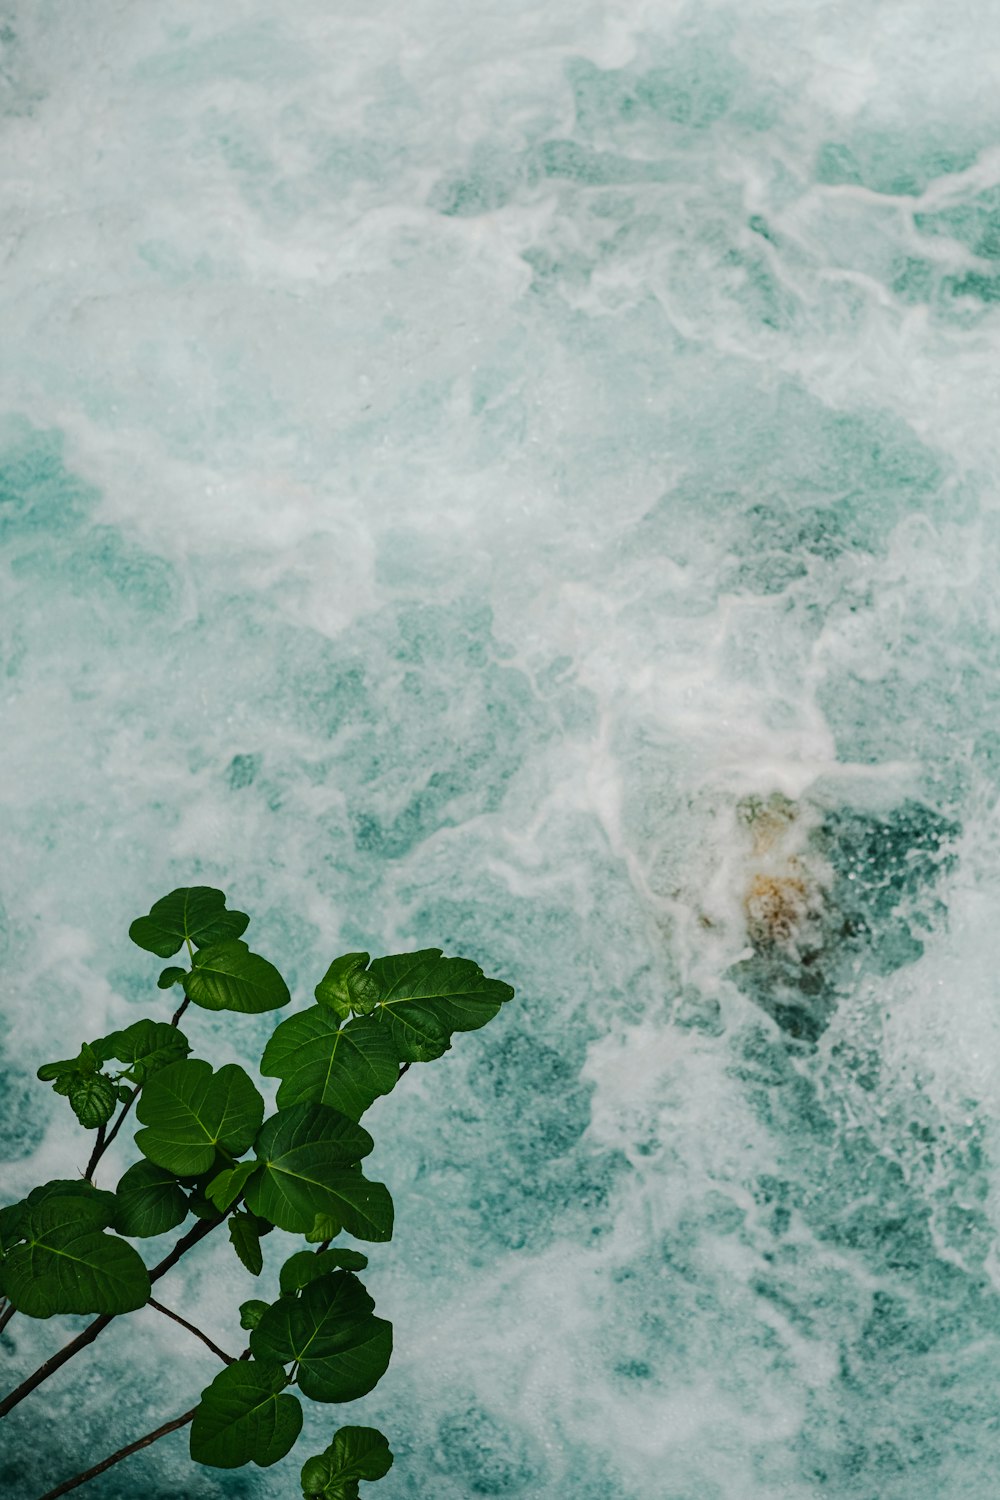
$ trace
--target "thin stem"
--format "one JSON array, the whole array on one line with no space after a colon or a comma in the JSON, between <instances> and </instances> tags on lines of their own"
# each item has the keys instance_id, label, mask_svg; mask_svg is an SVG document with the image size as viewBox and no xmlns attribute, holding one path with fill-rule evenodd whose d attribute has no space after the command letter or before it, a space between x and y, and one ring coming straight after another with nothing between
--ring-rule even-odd
<instances>
[{"instance_id":1,"label":"thin stem","mask_svg":"<svg viewBox=\"0 0 1000 1500\"><path fill-rule=\"evenodd\" d=\"M102 1473L139 1450L150 1445L162 1437L186 1425L192 1421L197 1408L193 1408L186 1413L121 1449L90 1469L82 1472L46 1493L40 1500L54 1500Z\"/></svg>"},{"instance_id":2,"label":"thin stem","mask_svg":"<svg viewBox=\"0 0 1000 1500\"><path fill-rule=\"evenodd\" d=\"M145 1304L179 1324L197 1337L218 1357L226 1364L236 1362L234 1357L228 1355L203 1332L183 1317L152 1298Z\"/></svg>"},{"instance_id":3,"label":"thin stem","mask_svg":"<svg viewBox=\"0 0 1000 1500\"><path fill-rule=\"evenodd\" d=\"M105 1128L103 1124L99 1127L93 1150L85 1174L87 1180L92 1181L94 1171L101 1158L118 1134L140 1091L141 1085L137 1084L133 1089L129 1098L125 1103L110 1131L105 1136ZM170 1020L170 1024L176 1027L190 1001L186 996ZM188 942L189 953L193 955L190 942Z\"/></svg>"},{"instance_id":4,"label":"thin stem","mask_svg":"<svg viewBox=\"0 0 1000 1500\"><path fill-rule=\"evenodd\" d=\"M4 1330L16 1311L16 1309L12 1303L7 1303L0 1314L0 1334Z\"/></svg>"},{"instance_id":5,"label":"thin stem","mask_svg":"<svg viewBox=\"0 0 1000 1500\"><path fill-rule=\"evenodd\" d=\"M136 1099L140 1090L141 1085L136 1085L107 1136L102 1151L107 1149L120 1131L125 1119Z\"/></svg>"},{"instance_id":6,"label":"thin stem","mask_svg":"<svg viewBox=\"0 0 1000 1500\"><path fill-rule=\"evenodd\" d=\"M47 1360L0 1403L0 1419L78 1352L92 1342L117 1315L107 1314L94 1319L75 1339ZM224 1216L213 1220L202 1220L177 1242L170 1253L149 1272L151 1283L161 1278L190 1248L223 1222Z\"/></svg>"}]
</instances>

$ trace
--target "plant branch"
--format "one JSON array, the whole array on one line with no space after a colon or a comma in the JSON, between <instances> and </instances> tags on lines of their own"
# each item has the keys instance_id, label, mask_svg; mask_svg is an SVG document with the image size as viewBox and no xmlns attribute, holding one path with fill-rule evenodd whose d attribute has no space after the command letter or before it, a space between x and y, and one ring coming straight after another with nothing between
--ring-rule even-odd
<instances>
[{"instance_id":1,"label":"plant branch","mask_svg":"<svg viewBox=\"0 0 1000 1500\"><path fill-rule=\"evenodd\" d=\"M93 1149L84 1175L87 1181L92 1181L94 1170L105 1148L106 1125L102 1120L98 1128Z\"/></svg>"},{"instance_id":2,"label":"plant branch","mask_svg":"<svg viewBox=\"0 0 1000 1500\"><path fill-rule=\"evenodd\" d=\"M7 1303L0 1314L0 1333L4 1330L16 1311L16 1309L12 1303Z\"/></svg>"},{"instance_id":3,"label":"plant branch","mask_svg":"<svg viewBox=\"0 0 1000 1500\"><path fill-rule=\"evenodd\" d=\"M152 1298L145 1304L176 1322L198 1338L218 1357L227 1365L236 1362L235 1358L227 1354L202 1331L183 1317Z\"/></svg>"},{"instance_id":4,"label":"plant branch","mask_svg":"<svg viewBox=\"0 0 1000 1500\"><path fill-rule=\"evenodd\" d=\"M108 1148L119 1132L130 1110L138 1095L141 1086L137 1084L133 1089L129 1099L125 1103L119 1115L102 1146L101 1154Z\"/></svg>"},{"instance_id":5,"label":"plant branch","mask_svg":"<svg viewBox=\"0 0 1000 1500\"><path fill-rule=\"evenodd\" d=\"M121 1449L90 1469L82 1472L46 1493L40 1500L54 1500L102 1473L119 1462L164 1436L186 1425L192 1421L197 1408L193 1408L180 1417L176 1418L143 1437Z\"/></svg>"},{"instance_id":6,"label":"plant branch","mask_svg":"<svg viewBox=\"0 0 1000 1500\"><path fill-rule=\"evenodd\" d=\"M0 1419L78 1352L92 1342L118 1315L106 1314L95 1318L76 1338L47 1360L0 1403ZM177 1242L169 1254L149 1272L151 1284L168 1272L185 1253L221 1223L225 1216L208 1220L201 1220Z\"/></svg>"},{"instance_id":7,"label":"plant branch","mask_svg":"<svg viewBox=\"0 0 1000 1500\"><path fill-rule=\"evenodd\" d=\"M109 1132L105 1133L105 1128L103 1124L99 1127L93 1150L84 1176L88 1181L92 1181L94 1172L98 1163L121 1129L141 1089L141 1084L136 1084ZM190 1001L186 996L170 1020L170 1024L176 1027Z\"/></svg>"}]
</instances>

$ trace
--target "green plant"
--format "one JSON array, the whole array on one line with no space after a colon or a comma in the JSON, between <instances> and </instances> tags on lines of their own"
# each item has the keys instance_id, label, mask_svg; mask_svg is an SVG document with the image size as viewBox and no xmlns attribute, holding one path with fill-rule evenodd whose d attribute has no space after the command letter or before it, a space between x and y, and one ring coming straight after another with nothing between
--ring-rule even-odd
<instances>
[{"instance_id":1,"label":"green plant","mask_svg":"<svg viewBox=\"0 0 1000 1500\"><path fill-rule=\"evenodd\" d=\"M450 1047L452 1033L484 1026L514 992L507 984L485 977L476 963L431 949L374 959L358 952L337 957L315 989L316 1003L280 1022L265 1045L259 1072L279 1080L275 1113L265 1120L265 1100L242 1067L197 1059L178 1024L189 1005L248 1013L277 1010L290 1000L278 970L241 940L250 918L227 908L223 893L208 887L173 890L128 929L134 943L165 960L184 950L188 966L169 965L157 979L161 991L180 986L184 997L169 1022L147 1018L82 1046L76 1057L46 1064L38 1070L95 1138L83 1179L48 1181L0 1212L0 1330L16 1312L38 1319L66 1313L98 1316L0 1403L1 1417L100 1334L112 1320L146 1305L175 1320L213 1349L224 1365L193 1408L47 1493L54 1500L167 1433L189 1424L191 1458L221 1468L274 1464L292 1449L303 1423L300 1394L317 1402L349 1402L371 1391L389 1364L393 1335L356 1274L368 1264L365 1254L334 1241L343 1233L368 1242L386 1242L392 1234L393 1206L387 1187L364 1176L360 1163L374 1145L359 1119L415 1063L437 1059ZM250 1336L239 1358L226 1353L179 1314L152 1298L152 1288L187 1252L224 1222L239 1261L255 1276L263 1269L262 1237L275 1228L302 1235L313 1250L297 1250L281 1266L277 1300L249 1300L239 1308L239 1324ZM379 1479L393 1462L386 1438L374 1429L346 1425L301 1470L306 1500L357 1500L359 1481ZM125 1171L113 1193L96 1187L94 1173L135 1105L140 1159ZM131 1243L178 1230L191 1215L196 1220L151 1267Z\"/></svg>"}]
</instances>

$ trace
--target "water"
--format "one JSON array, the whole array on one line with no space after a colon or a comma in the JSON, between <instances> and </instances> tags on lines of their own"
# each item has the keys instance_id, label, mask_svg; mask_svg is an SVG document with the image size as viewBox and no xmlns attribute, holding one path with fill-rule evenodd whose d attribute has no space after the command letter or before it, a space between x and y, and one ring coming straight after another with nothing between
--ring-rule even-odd
<instances>
[{"instance_id":1,"label":"water","mask_svg":"<svg viewBox=\"0 0 1000 1500\"><path fill-rule=\"evenodd\" d=\"M996 361L1000 294L1000 16L987 4L599 3L250 5L6 2L0 5L4 296L0 443L3 1086L6 1199L83 1163L64 1141L62 1104L32 1079L37 1062L145 1012L151 968L124 936L130 919L177 883L217 883L256 918L250 934L304 999L335 953L437 946L471 956L519 992L503 1017L375 1107L373 1168L394 1190L399 1226L366 1278L398 1341L389 1375L365 1401L308 1417L316 1449L344 1419L383 1426L397 1456L383 1499L985 1500L996 1493L1000 1343L998 686ZM12 1500L23 1500L186 1408L215 1365L179 1328L142 1312L17 1409L2 1473ZM278 1497L297 1493L297 1461L229 1475L190 1468L178 1434L93 1483L91 1496ZM208 1243L163 1285L163 1297L235 1347L232 1307L256 1286ZM249 1063L271 1023L198 1013L195 1044ZM31 1367L73 1328L13 1321L5 1344L15 1368Z\"/></svg>"}]
</instances>

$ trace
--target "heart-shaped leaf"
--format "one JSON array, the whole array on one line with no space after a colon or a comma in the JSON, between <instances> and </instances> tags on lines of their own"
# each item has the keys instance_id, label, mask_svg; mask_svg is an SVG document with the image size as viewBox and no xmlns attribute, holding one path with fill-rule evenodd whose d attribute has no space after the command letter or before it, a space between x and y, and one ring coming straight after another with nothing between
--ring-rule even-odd
<instances>
[{"instance_id":1,"label":"heart-shaped leaf","mask_svg":"<svg viewBox=\"0 0 1000 1500\"><path fill-rule=\"evenodd\" d=\"M384 1435L375 1429L356 1426L344 1426L337 1431L332 1442L322 1453L307 1460L300 1473L304 1500L359 1500L359 1484L361 1480L376 1481L388 1473L394 1458Z\"/></svg>"},{"instance_id":2,"label":"heart-shaped leaf","mask_svg":"<svg viewBox=\"0 0 1000 1500\"><path fill-rule=\"evenodd\" d=\"M279 1285L281 1294L297 1292L325 1273L336 1268L354 1271L365 1269L369 1259L362 1253L346 1247L334 1247L324 1251L316 1252L305 1251L297 1252L287 1259L280 1270Z\"/></svg>"},{"instance_id":3,"label":"heart-shaped leaf","mask_svg":"<svg viewBox=\"0 0 1000 1500\"><path fill-rule=\"evenodd\" d=\"M373 1148L372 1136L341 1113L322 1105L296 1105L271 1117L262 1128L254 1145L259 1165L246 1186L245 1199L250 1209L283 1229L304 1234L312 1229L317 1214L328 1215L338 1234L343 1227L358 1238L375 1241L389 1240L392 1228L392 1202L385 1185L364 1179L357 1162Z\"/></svg>"},{"instance_id":4,"label":"heart-shaped leaf","mask_svg":"<svg viewBox=\"0 0 1000 1500\"><path fill-rule=\"evenodd\" d=\"M184 978L184 989L187 996L198 1005L211 1010L230 1010L245 1013L259 1013L278 1008L288 1002L290 995L282 976L271 963L259 955L251 953L246 943L238 940L228 940L202 949L194 956L194 967Z\"/></svg>"},{"instance_id":5,"label":"heart-shaped leaf","mask_svg":"<svg viewBox=\"0 0 1000 1500\"><path fill-rule=\"evenodd\" d=\"M263 1467L269 1466L284 1457L294 1444L302 1427L302 1408L296 1397L285 1392L286 1376L280 1364L239 1361L225 1367L203 1392L193 1420L190 1439L190 1451L193 1461L220 1468L235 1468L251 1462Z\"/></svg>"},{"instance_id":6,"label":"heart-shaped leaf","mask_svg":"<svg viewBox=\"0 0 1000 1500\"><path fill-rule=\"evenodd\" d=\"M147 1269L135 1250L124 1241L96 1226L108 1222L106 1203L78 1194L56 1194L35 1203L25 1202L21 1227L24 1241L14 1246L3 1260L4 1293L19 1311L38 1319L60 1313L120 1314L143 1306L151 1293ZM100 1194L101 1199L111 1198L114 1212L114 1195Z\"/></svg>"},{"instance_id":7,"label":"heart-shaped leaf","mask_svg":"<svg viewBox=\"0 0 1000 1500\"><path fill-rule=\"evenodd\" d=\"M367 972L378 988L377 1012L388 1027L400 1061L427 1061L440 1056L449 1046L453 1031L470 1031L485 1025L515 993L506 983L485 977L479 966L466 958L444 958L437 948L412 953L386 956L375 960Z\"/></svg>"},{"instance_id":8,"label":"heart-shaped leaf","mask_svg":"<svg viewBox=\"0 0 1000 1500\"><path fill-rule=\"evenodd\" d=\"M373 1315L374 1302L358 1278L346 1271L332 1271L307 1284L300 1297L283 1296L265 1313L249 1339L254 1358L297 1363L297 1384L304 1394L318 1401L335 1402L355 1400L372 1389L388 1367L392 1349L392 1324Z\"/></svg>"},{"instance_id":9,"label":"heart-shaped leaf","mask_svg":"<svg viewBox=\"0 0 1000 1500\"><path fill-rule=\"evenodd\" d=\"M79 1223L97 1229L102 1229L113 1223L117 1207L115 1194L97 1189L86 1179L55 1179L35 1187L25 1199L0 1211L0 1220L5 1246L27 1237L28 1211L54 1199L71 1198L78 1201L77 1217Z\"/></svg>"},{"instance_id":10,"label":"heart-shaped leaf","mask_svg":"<svg viewBox=\"0 0 1000 1500\"><path fill-rule=\"evenodd\" d=\"M276 1096L279 1108L313 1102L329 1105L357 1121L378 1096L391 1092L400 1074L396 1050L388 1028L366 1018L356 1018L341 1026L334 1011L318 1004L279 1023L265 1047L260 1068L262 1074L283 1079Z\"/></svg>"},{"instance_id":11,"label":"heart-shaped leaf","mask_svg":"<svg viewBox=\"0 0 1000 1500\"><path fill-rule=\"evenodd\" d=\"M216 1147L238 1157L251 1146L263 1116L264 1102L245 1071L236 1064L226 1064L215 1073L206 1061L193 1058L169 1065L155 1074L144 1087L137 1106L138 1119L148 1128L136 1132L135 1142L147 1158L180 1175L207 1172L216 1160Z\"/></svg>"},{"instance_id":12,"label":"heart-shaped leaf","mask_svg":"<svg viewBox=\"0 0 1000 1500\"><path fill-rule=\"evenodd\" d=\"M148 915L134 920L129 929L129 936L138 946L163 958L171 957L187 940L197 948L241 936L250 920L244 912L226 910L224 893L209 887L178 888L152 905Z\"/></svg>"},{"instance_id":13,"label":"heart-shaped leaf","mask_svg":"<svg viewBox=\"0 0 1000 1500\"><path fill-rule=\"evenodd\" d=\"M118 1233L131 1237L152 1237L168 1231L183 1222L188 1212L187 1196L171 1171L150 1161L144 1160L136 1163L125 1172L117 1186L114 1226Z\"/></svg>"}]
</instances>

